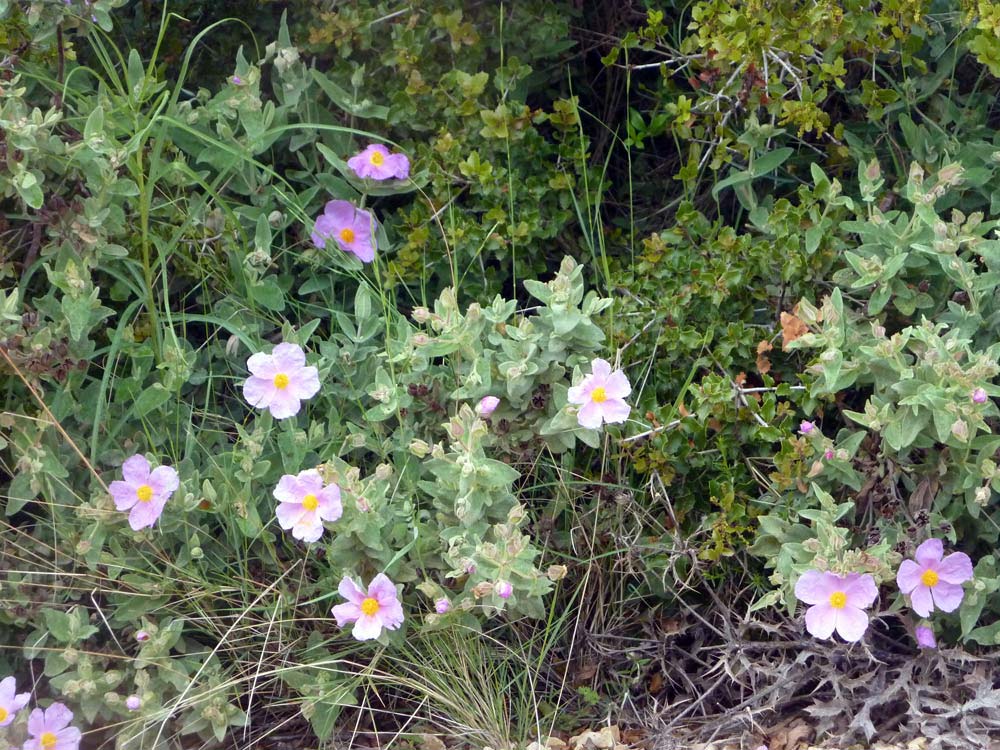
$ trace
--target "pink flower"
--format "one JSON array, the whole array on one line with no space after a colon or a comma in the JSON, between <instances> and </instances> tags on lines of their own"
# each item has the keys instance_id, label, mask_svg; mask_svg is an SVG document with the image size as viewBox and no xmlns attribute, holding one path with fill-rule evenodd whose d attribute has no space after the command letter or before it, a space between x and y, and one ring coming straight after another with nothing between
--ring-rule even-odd
<instances>
[{"instance_id":1,"label":"pink flower","mask_svg":"<svg viewBox=\"0 0 1000 750\"><path fill-rule=\"evenodd\" d=\"M316 469L301 471L297 476L289 475L282 476L273 492L274 497L280 502L275 511L281 529L287 530L291 529L293 538L309 543L317 541L324 531L323 521L335 522L342 516L343 510L339 488L336 484L324 485L322 477Z\"/></svg>"},{"instance_id":2,"label":"pink flower","mask_svg":"<svg viewBox=\"0 0 1000 750\"><path fill-rule=\"evenodd\" d=\"M320 249L326 248L326 241L333 237L343 251L353 254L366 263L373 261L375 256L374 228L375 224L372 215L368 212L357 208L350 202L343 200L332 200L325 205L324 212L316 219L314 230L311 236L313 243Z\"/></svg>"},{"instance_id":3,"label":"pink flower","mask_svg":"<svg viewBox=\"0 0 1000 750\"><path fill-rule=\"evenodd\" d=\"M124 481L116 480L110 484L109 489L117 509L121 511L129 510L129 525L134 531L153 526L160 516L168 499L179 486L179 479L177 473L172 467L158 466L152 470L148 461L142 454L136 454L124 461L122 467Z\"/></svg>"},{"instance_id":4,"label":"pink flower","mask_svg":"<svg viewBox=\"0 0 1000 750\"><path fill-rule=\"evenodd\" d=\"M30 696L28 692L16 694L16 682L14 676L9 676L0 681L0 727L5 727L12 723L17 713L26 705L29 700Z\"/></svg>"},{"instance_id":5,"label":"pink flower","mask_svg":"<svg viewBox=\"0 0 1000 750\"><path fill-rule=\"evenodd\" d=\"M803 435L808 435L815 429L815 425L812 421L804 420L800 422L799 432Z\"/></svg>"},{"instance_id":6,"label":"pink flower","mask_svg":"<svg viewBox=\"0 0 1000 750\"><path fill-rule=\"evenodd\" d=\"M135 637L136 641L140 642L144 642L149 640L150 636L148 632L144 630L140 630L135 633Z\"/></svg>"},{"instance_id":7,"label":"pink flower","mask_svg":"<svg viewBox=\"0 0 1000 750\"><path fill-rule=\"evenodd\" d=\"M621 369L612 371L611 366L607 361L598 358L592 361L592 374L585 376L580 384L569 389L568 394L568 402L582 406L578 413L578 423L585 428L599 429L603 423L623 423L630 413L630 407L623 399L632 392L627 378Z\"/></svg>"},{"instance_id":8,"label":"pink flower","mask_svg":"<svg viewBox=\"0 0 1000 750\"><path fill-rule=\"evenodd\" d=\"M77 750L80 744L81 732L78 728L68 726L73 718L73 713L64 704L56 702L44 711L40 708L33 709L28 720L28 731L31 736L23 745L23 750Z\"/></svg>"},{"instance_id":9,"label":"pink flower","mask_svg":"<svg viewBox=\"0 0 1000 750\"><path fill-rule=\"evenodd\" d=\"M867 628L869 619L864 610L874 602L878 594L877 587L871 575L854 573L842 576L829 572L811 570L804 573L795 584L795 597L810 605L805 617L807 632L820 639L829 639L835 631L848 642L855 642L861 639Z\"/></svg>"},{"instance_id":10,"label":"pink flower","mask_svg":"<svg viewBox=\"0 0 1000 750\"><path fill-rule=\"evenodd\" d=\"M409 176L410 165L407 157L400 153L390 153L386 147L380 144L371 144L358 154L348 160L347 164L359 178L370 178L376 180L383 180L391 178L404 179Z\"/></svg>"},{"instance_id":11,"label":"pink flower","mask_svg":"<svg viewBox=\"0 0 1000 750\"><path fill-rule=\"evenodd\" d=\"M499 580L495 585L494 590L499 597L503 599L509 599L513 592L513 587L510 582L503 580Z\"/></svg>"},{"instance_id":12,"label":"pink flower","mask_svg":"<svg viewBox=\"0 0 1000 750\"><path fill-rule=\"evenodd\" d=\"M126 706L129 711L134 711L138 710L141 706L141 701L139 697L135 695L131 695L127 697L125 702Z\"/></svg>"},{"instance_id":13,"label":"pink flower","mask_svg":"<svg viewBox=\"0 0 1000 750\"><path fill-rule=\"evenodd\" d=\"M292 343L281 343L274 347L271 354L255 353L246 362L251 375L243 384L243 395L251 406L268 409L274 418L281 419L298 415L302 401L313 397L320 389L317 367L305 365L306 357L301 347Z\"/></svg>"},{"instance_id":14,"label":"pink flower","mask_svg":"<svg viewBox=\"0 0 1000 750\"><path fill-rule=\"evenodd\" d=\"M451 604L447 597L442 597L435 601L435 611L439 614L444 614L448 612L451 608Z\"/></svg>"},{"instance_id":15,"label":"pink flower","mask_svg":"<svg viewBox=\"0 0 1000 750\"><path fill-rule=\"evenodd\" d=\"M487 396L482 398L477 406L476 410L479 416L486 417L490 415L496 409L500 402L499 398L492 396Z\"/></svg>"},{"instance_id":16,"label":"pink flower","mask_svg":"<svg viewBox=\"0 0 1000 750\"><path fill-rule=\"evenodd\" d=\"M982 404L986 402L988 397L986 391L981 387L975 389L972 394L972 401L977 404Z\"/></svg>"},{"instance_id":17,"label":"pink flower","mask_svg":"<svg viewBox=\"0 0 1000 750\"><path fill-rule=\"evenodd\" d=\"M928 539L919 546L915 553L916 563L912 560L903 560L897 574L897 584L901 592L909 596L913 610L922 617L928 617L935 608L950 613L959 607L964 595L961 584L973 578L973 567L970 559L965 553L955 552L943 558L943 545L940 539Z\"/></svg>"},{"instance_id":18,"label":"pink flower","mask_svg":"<svg viewBox=\"0 0 1000 750\"><path fill-rule=\"evenodd\" d=\"M355 623L352 633L355 638L361 641L375 639L381 634L382 629L395 630L401 625L404 619L403 611L394 585L386 575L378 574L369 584L367 593L346 575L340 583L338 591L348 602L332 607L332 613L336 619L338 626L342 627L351 622Z\"/></svg>"},{"instance_id":19,"label":"pink flower","mask_svg":"<svg viewBox=\"0 0 1000 750\"><path fill-rule=\"evenodd\" d=\"M922 649L933 649L937 646L935 637L932 628L925 626L917 626L915 629L915 637L919 647Z\"/></svg>"},{"instance_id":20,"label":"pink flower","mask_svg":"<svg viewBox=\"0 0 1000 750\"><path fill-rule=\"evenodd\" d=\"M831 460L833 459L835 455L834 451L830 448L827 448L824 453L824 458L827 460Z\"/></svg>"}]
</instances>

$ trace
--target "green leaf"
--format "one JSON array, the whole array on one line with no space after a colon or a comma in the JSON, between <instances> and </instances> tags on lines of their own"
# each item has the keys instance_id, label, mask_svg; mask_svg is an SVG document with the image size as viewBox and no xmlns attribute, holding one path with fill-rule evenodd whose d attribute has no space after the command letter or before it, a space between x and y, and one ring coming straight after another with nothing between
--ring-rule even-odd
<instances>
[{"instance_id":1,"label":"green leaf","mask_svg":"<svg viewBox=\"0 0 1000 750\"><path fill-rule=\"evenodd\" d=\"M158 408L169 400L173 394L160 383L155 383L143 390L134 402L133 407L136 417L142 418Z\"/></svg>"},{"instance_id":2,"label":"green leaf","mask_svg":"<svg viewBox=\"0 0 1000 750\"><path fill-rule=\"evenodd\" d=\"M755 159L749 170L751 178L757 178L768 174L776 169L782 164L794 153L794 149L790 147L783 147L767 153Z\"/></svg>"}]
</instances>

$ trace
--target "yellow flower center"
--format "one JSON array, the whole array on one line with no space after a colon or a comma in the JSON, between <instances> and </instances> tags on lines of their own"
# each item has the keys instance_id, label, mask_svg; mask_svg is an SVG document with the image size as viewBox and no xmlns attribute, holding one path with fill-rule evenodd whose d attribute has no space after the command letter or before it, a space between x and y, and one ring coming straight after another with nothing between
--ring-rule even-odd
<instances>
[{"instance_id":1,"label":"yellow flower center","mask_svg":"<svg viewBox=\"0 0 1000 750\"><path fill-rule=\"evenodd\" d=\"M375 598L369 597L364 599L360 607L363 613L368 616L373 616L379 611L380 607L378 602Z\"/></svg>"},{"instance_id":2,"label":"yellow flower center","mask_svg":"<svg viewBox=\"0 0 1000 750\"><path fill-rule=\"evenodd\" d=\"M143 484L136 489L136 495L139 501L144 502L150 502L153 496L153 490L151 486L147 484Z\"/></svg>"},{"instance_id":3,"label":"yellow flower center","mask_svg":"<svg viewBox=\"0 0 1000 750\"><path fill-rule=\"evenodd\" d=\"M831 594L829 598L829 602L830 606L836 609L841 609L845 607L847 602L847 598L845 592L838 591Z\"/></svg>"},{"instance_id":4,"label":"yellow flower center","mask_svg":"<svg viewBox=\"0 0 1000 750\"><path fill-rule=\"evenodd\" d=\"M289 384L290 380L287 374L283 373L279 373L274 376L273 383L276 388L280 390L285 389Z\"/></svg>"},{"instance_id":5,"label":"yellow flower center","mask_svg":"<svg viewBox=\"0 0 1000 750\"><path fill-rule=\"evenodd\" d=\"M370 163L375 166L381 166L384 162L384 156L381 152L376 150L371 153L370 158Z\"/></svg>"},{"instance_id":6,"label":"yellow flower center","mask_svg":"<svg viewBox=\"0 0 1000 750\"><path fill-rule=\"evenodd\" d=\"M0 722L2 722L6 720L9 715L8 711L0 705Z\"/></svg>"},{"instance_id":7,"label":"yellow flower center","mask_svg":"<svg viewBox=\"0 0 1000 750\"><path fill-rule=\"evenodd\" d=\"M592 390L591 398L594 403L601 403L605 402L608 398L604 387L599 386Z\"/></svg>"},{"instance_id":8,"label":"yellow flower center","mask_svg":"<svg viewBox=\"0 0 1000 750\"><path fill-rule=\"evenodd\" d=\"M355 241L356 236L354 230L348 227L344 227L339 234L341 240L345 243L349 244Z\"/></svg>"},{"instance_id":9,"label":"yellow flower center","mask_svg":"<svg viewBox=\"0 0 1000 750\"><path fill-rule=\"evenodd\" d=\"M314 494L310 493L305 495L302 502L302 506L308 511L315 511L318 506L318 497Z\"/></svg>"},{"instance_id":10,"label":"yellow flower center","mask_svg":"<svg viewBox=\"0 0 1000 750\"><path fill-rule=\"evenodd\" d=\"M933 570L928 569L922 574L921 579L922 584L928 587L934 587L939 581L939 575Z\"/></svg>"},{"instance_id":11,"label":"yellow flower center","mask_svg":"<svg viewBox=\"0 0 1000 750\"><path fill-rule=\"evenodd\" d=\"M42 734L40 738L40 745L44 748L53 748L57 743L57 737L55 733L47 731Z\"/></svg>"}]
</instances>

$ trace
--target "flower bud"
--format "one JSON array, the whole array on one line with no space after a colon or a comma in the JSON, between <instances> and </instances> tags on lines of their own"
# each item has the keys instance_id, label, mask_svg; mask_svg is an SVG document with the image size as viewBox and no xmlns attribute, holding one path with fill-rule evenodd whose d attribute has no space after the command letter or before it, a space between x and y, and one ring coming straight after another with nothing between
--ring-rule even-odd
<instances>
[{"instance_id":1,"label":"flower bud","mask_svg":"<svg viewBox=\"0 0 1000 750\"><path fill-rule=\"evenodd\" d=\"M815 424L812 422L807 420L803 420L800 424L799 430L800 434L805 435L812 433L815 428Z\"/></svg>"},{"instance_id":2,"label":"flower bud","mask_svg":"<svg viewBox=\"0 0 1000 750\"><path fill-rule=\"evenodd\" d=\"M479 416L486 417L493 413L493 412L500 403L500 399L493 396L487 396L482 398L477 406L476 410Z\"/></svg>"},{"instance_id":3,"label":"flower bud","mask_svg":"<svg viewBox=\"0 0 1000 750\"><path fill-rule=\"evenodd\" d=\"M435 611L439 614L444 614L448 612L451 608L451 603L447 597L441 597L435 601Z\"/></svg>"},{"instance_id":4,"label":"flower bud","mask_svg":"<svg viewBox=\"0 0 1000 750\"><path fill-rule=\"evenodd\" d=\"M419 458L424 458L431 452L431 445L420 439L413 439L409 445L409 451L415 456Z\"/></svg>"},{"instance_id":5,"label":"flower bud","mask_svg":"<svg viewBox=\"0 0 1000 750\"><path fill-rule=\"evenodd\" d=\"M141 701L139 697L135 695L131 695L127 697L125 704L129 711L134 711L138 710L141 706Z\"/></svg>"},{"instance_id":6,"label":"flower bud","mask_svg":"<svg viewBox=\"0 0 1000 750\"><path fill-rule=\"evenodd\" d=\"M547 570L547 577L554 582L563 579L567 574L568 570L565 565L551 565Z\"/></svg>"},{"instance_id":7,"label":"flower bud","mask_svg":"<svg viewBox=\"0 0 1000 750\"><path fill-rule=\"evenodd\" d=\"M495 585L495 592L501 599L509 599L513 592L513 587L510 582L503 580L499 580Z\"/></svg>"},{"instance_id":8,"label":"flower bud","mask_svg":"<svg viewBox=\"0 0 1000 750\"><path fill-rule=\"evenodd\" d=\"M988 397L986 391L981 387L975 389L972 394L972 401L977 404L982 404L986 402Z\"/></svg>"},{"instance_id":9,"label":"flower bud","mask_svg":"<svg viewBox=\"0 0 1000 750\"><path fill-rule=\"evenodd\" d=\"M925 626L917 626L915 629L915 637L919 647L922 649L932 649L936 648L936 641L932 628Z\"/></svg>"},{"instance_id":10,"label":"flower bud","mask_svg":"<svg viewBox=\"0 0 1000 750\"><path fill-rule=\"evenodd\" d=\"M138 630L135 634L136 641L140 642L144 642L149 640L150 636L148 632L144 630Z\"/></svg>"}]
</instances>

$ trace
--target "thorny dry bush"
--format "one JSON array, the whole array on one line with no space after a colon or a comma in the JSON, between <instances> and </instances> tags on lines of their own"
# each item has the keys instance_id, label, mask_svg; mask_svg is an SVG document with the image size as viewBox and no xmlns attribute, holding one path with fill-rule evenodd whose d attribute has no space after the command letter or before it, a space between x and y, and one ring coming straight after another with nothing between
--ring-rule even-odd
<instances>
[{"instance_id":1,"label":"thorny dry bush","mask_svg":"<svg viewBox=\"0 0 1000 750\"><path fill-rule=\"evenodd\" d=\"M660 750L698 746L756 748L765 743L772 750L793 750L810 742L832 747L867 746L874 739L898 744L925 737L927 750L995 748L1000 737L1000 662L996 651L973 655L957 648L917 651L906 628L894 614L874 618L865 641L852 645L809 638L800 617L793 619L773 608L748 614L753 598L750 576L729 575L739 564L731 564L726 576L711 576L713 564L698 559L688 540L678 541L673 551L675 569L687 569L676 592L679 616L663 618L653 611L641 615L644 637L636 638L636 622L621 619L626 608L599 605L616 584L610 570L597 574L592 608L581 618L575 664L594 686L645 665L622 702L624 712L613 719L623 726L646 726L652 739L648 746ZM616 612L614 622L605 616Z\"/></svg>"}]
</instances>

